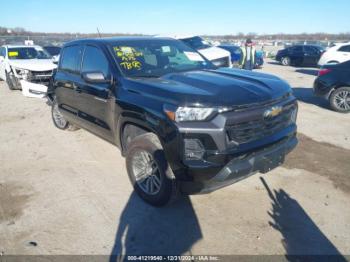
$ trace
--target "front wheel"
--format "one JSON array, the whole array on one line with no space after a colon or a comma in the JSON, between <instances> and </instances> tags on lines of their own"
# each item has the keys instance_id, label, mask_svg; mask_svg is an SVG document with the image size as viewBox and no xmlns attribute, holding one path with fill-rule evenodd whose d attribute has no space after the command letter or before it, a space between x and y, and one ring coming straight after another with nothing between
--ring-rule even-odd
<instances>
[{"instance_id":1,"label":"front wheel","mask_svg":"<svg viewBox=\"0 0 350 262\"><path fill-rule=\"evenodd\" d=\"M164 206L176 198L178 192L175 177L166 159L160 142L157 136L152 133L147 133L134 138L129 144L126 157L126 165L129 178L137 194L146 202L154 206Z\"/></svg>"},{"instance_id":2,"label":"front wheel","mask_svg":"<svg viewBox=\"0 0 350 262\"><path fill-rule=\"evenodd\" d=\"M15 86L13 78L15 76L13 76L6 72L6 81L7 85L10 90L14 90L16 89Z\"/></svg>"},{"instance_id":3,"label":"front wheel","mask_svg":"<svg viewBox=\"0 0 350 262\"><path fill-rule=\"evenodd\" d=\"M345 113L349 113L350 111L350 87L343 87L339 88L334 91L333 92L330 97L330 104L332 109L338 112Z\"/></svg>"},{"instance_id":4,"label":"front wheel","mask_svg":"<svg viewBox=\"0 0 350 262\"><path fill-rule=\"evenodd\" d=\"M62 114L59 109L58 103L57 103L56 99L53 99L51 107L52 119L54 124L58 129L65 130L74 131L78 129L78 128L74 126L67 121Z\"/></svg>"},{"instance_id":5,"label":"front wheel","mask_svg":"<svg viewBox=\"0 0 350 262\"><path fill-rule=\"evenodd\" d=\"M291 65L291 61L289 57L282 57L281 60L281 64L285 66L290 66Z\"/></svg>"}]
</instances>

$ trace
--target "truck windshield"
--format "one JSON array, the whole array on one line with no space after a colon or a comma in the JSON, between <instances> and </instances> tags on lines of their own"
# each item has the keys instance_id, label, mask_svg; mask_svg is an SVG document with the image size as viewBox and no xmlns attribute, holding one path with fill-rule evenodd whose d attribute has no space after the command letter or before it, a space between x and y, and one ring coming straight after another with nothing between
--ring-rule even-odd
<instances>
[{"instance_id":1,"label":"truck windshield","mask_svg":"<svg viewBox=\"0 0 350 262\"><path fill-rule=\"evenodd\" d=\"M9 48L8 51L8 58L12 60L31 59L50 59L51 57L47 52L41 49L37 49L33 47L20 47L16 48Z\"/></svg>"},{"instance_id":2,"label":"truck windshield","mask_svg":"<svg viewBox=\"0 0 350 262\"><path fill-rule=\"evenodd\" d=\"M180 40L182 41L191 47L197 50L203 49L211 47L210 44L200 37L196 36L197 37L185 38Z\"/></svg>"},{"instance_id":3,"label":"truck windshield","mask_svg":"<svg viewBox=\"0 0 350 262\"><path fill-rule=\"evenodd\" d=\"M129 77L159 77L169 73L173 73L204 69L211 69L216 67L197 52L178 40L169 40L155 39L153 40L140 40L120 41L113 43L111 47L114 56L122 72Z\"/></svg>"}]
</instances>

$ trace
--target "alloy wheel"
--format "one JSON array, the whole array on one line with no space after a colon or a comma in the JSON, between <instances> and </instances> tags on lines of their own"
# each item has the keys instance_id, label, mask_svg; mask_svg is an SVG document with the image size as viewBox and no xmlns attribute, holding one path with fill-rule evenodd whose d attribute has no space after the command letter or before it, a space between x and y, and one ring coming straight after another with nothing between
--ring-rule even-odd
<instances>
[{"instance_id":1,"label":"alloy wheel","mask_svg":"<svg viewBox=\"0 0 350 262\"><path fill-rule=\"evenodd\" d=\"M67 123L67 122L64 118L60 111L59 110L58 105L56 102L53 107L52 115L55 122L58 127L64 129L66 127Z\"/></svg>"},{"instance_id":2,"label":"alloy wheel","mask_svg":"<svg viewBox=\"0 0 350 262\"><path fill-rule=\"evenodd\" d=\"M289 58L288 57L284 57L283 59L282 57L282 65L287 66L290 64Z\"/></svg>"},{"instance_id":3,"label":"alloy wheel","mask_svg":"<svg viewBox=\"0 0 350 262\"><path fill-rule=\"evenodd\" d=\"M134 155L132 159L132 167L136 182L138 185L146 194L153 195L157 194L160 190L162 182L162 178L159 169L158 165L151 154L144 150L138 150Z\"/></svg>"},{"instance_id":4,"label":"alloy wheel","mask_svg":"<svg viewBox=\"0 0 350 262\"><path fill-rule=\"evenodd\" d=\"M334 100L337 107L342 110L350 110L350 92L345 90L343 91L341 91L334 96Z\"/></svg>"}]
</instances>

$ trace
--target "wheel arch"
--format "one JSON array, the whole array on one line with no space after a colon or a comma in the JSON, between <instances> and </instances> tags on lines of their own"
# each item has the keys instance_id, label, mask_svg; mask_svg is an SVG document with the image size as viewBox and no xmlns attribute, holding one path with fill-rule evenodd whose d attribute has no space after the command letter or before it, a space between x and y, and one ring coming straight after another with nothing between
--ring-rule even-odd
<instances>
[{"instance_id":1,"label":"wheel arch","mask_svg":"<svg viewBox=\"0 0 350 262\"><path fill-rule=\"evenodd\" d=\"M136 137L146 133L153 133L157 135L159 137L157 133L148 126L141 124L137 121L134 121L130 119L128 119L121 124L119 130L119 138L118 136L121 152L124 157L127 150L127 145Z\"/></svg>"}]
</instances>

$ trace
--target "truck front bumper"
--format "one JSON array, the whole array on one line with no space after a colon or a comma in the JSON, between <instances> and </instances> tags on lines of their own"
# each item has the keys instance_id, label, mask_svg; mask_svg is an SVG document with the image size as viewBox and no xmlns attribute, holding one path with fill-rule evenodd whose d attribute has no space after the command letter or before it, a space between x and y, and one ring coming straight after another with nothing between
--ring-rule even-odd
<instances>
[{"instance_id":1,"label":"truck front bumper","mask_svg":"<svg viewBox=\"0 0 350 262\"><path fill-rule=\"evenodd\" d=\"M209 179L205 178L207 176L201 176L201 174L197 174L194 176L192 181L181 181L181 191L186 194L191 194L208 193L228 185L232 184L250 176L258 172L265 173L281 165L284 161L285 156L296 147L298 141L295 135L292 136L277 143L265 148L260 151L255 152L248 155L243 158L235 159L232 160L226 165L215 175Z\"/></svg>"}]
</instances>

